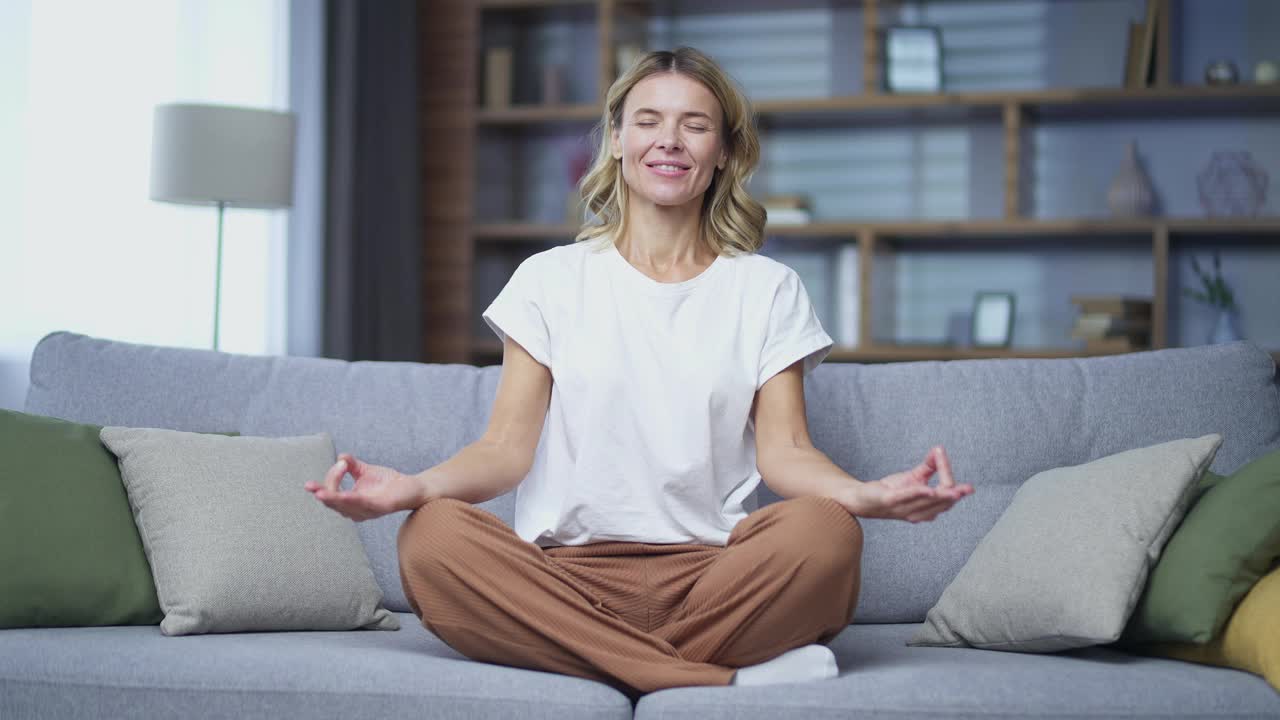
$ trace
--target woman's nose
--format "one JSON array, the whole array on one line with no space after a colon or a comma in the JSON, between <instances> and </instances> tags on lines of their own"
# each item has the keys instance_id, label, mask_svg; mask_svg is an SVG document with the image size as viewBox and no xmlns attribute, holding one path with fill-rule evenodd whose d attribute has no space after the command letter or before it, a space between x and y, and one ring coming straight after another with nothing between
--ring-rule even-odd
<instances>
[{"instance_id":1,"label":"woman's nose","mask_svg":"<svg viewBox=\"0 0 1280 720\"><path fill-rule=\"evenodd\" d=\"M678 134L674 128L665 128L659 138L658 147L663 149L672 150L679 150L681 146Z\"/></svg>"}]
</instances>

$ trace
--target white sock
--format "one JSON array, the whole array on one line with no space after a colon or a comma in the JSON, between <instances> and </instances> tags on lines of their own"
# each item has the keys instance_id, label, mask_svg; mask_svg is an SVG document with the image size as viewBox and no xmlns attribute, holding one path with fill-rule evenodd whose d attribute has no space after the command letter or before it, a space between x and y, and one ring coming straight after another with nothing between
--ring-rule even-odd
<instances>
[{"instance_id":1,"label":"white sock","mask_svg":"<svg viewBox=\"0 0 1280 720\"><path fill-rule=\"evenodd\" d=\"M834 654L828 646L812 644L791 650L765 662L738 669L733 678L731 684L736 685L763 685L781 683L791 683L834 678L839 674Z\"/></svg>"}]
</instances>

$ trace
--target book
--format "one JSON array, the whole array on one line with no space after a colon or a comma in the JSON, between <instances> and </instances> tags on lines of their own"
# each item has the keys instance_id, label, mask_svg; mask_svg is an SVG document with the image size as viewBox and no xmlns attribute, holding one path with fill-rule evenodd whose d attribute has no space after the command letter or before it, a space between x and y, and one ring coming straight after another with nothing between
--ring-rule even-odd
<instances>
[{"instance_id":1,"label":"book","mask_svg":"<svg viewBox=\"0 0 1280 720\"><path fill-rule=\"evenodd\" d=\"M1128 29L1125 66L1122 85L1127 88L1141 87L1140 68L1140 52L1145 31L1145 24L1130 22Z\"/></svg>"},{"instance_id":2,"label":"book","mask_svg":"<svg viewBox=\"0 0 1280 720\"><path fill-rule=\"evenodd\" d=\"M1140 87L1147 87L1152 84L1154 71L1154 61L1157 27L1159 16L1159 0L1146 0L1146 8L1142 39L1139 52L1138 75Z\"/></svg>"},{"instance_id":3,"label":"book","mask_svg":"<svg viewBox=\"0 0 1280 720\"><path fill-rule=\"evenodd\" d=\"M1155 42L1155 67L1152 74L1154 86L1168 86L1171 81L1170 75L1171 61L1170 55L1172 48L1172 26L1170 14L1170 0L1156 0L1158 7L1157 32Z\"/></svg>"},{"instance_id":4,"label":"book","mask_svg":"<svg viewBox=\"0 0 1280 720\"><path fill-rule=\"evenodd\" d=\"M1128 318L1107 313L1083 313L1077 320L1072 332L1072 337L1083 338L1098 338L1125 335L1149 335L1151 328L1150 318L1142 317L1132 317Z\"/></svg>"},{"instance_id":5,"label":"book","mask_svg":"<svg viewBox=\"0 0 1280 720\"><path fill-rule=\"evenodd\" d=\"M1125 317L1151 317L1152 302L1150 298L1132 296L1114 295L1112 296L1072 296L1070 300L1072 304L1079 306L1080 311L1085 314L1098 313L1105 313Z\"/></svg>"},{"instance_id":6,"label":"book","mask_svg":"<svg viewBox=\"0 0 1280 720\"><path fill-rule=\"evenodd\" d=\"M1083 351L1089 352L1108 353L1131 352L1149 349L1149 344L1129 337L1123 336L1119 337L1085 340Z\"/></svg>"},{"instance_id":7,"label":"book","mask_svg":"<svg viewBox=\"0 0 1280 720\"><path fill-rule=\"evenodd\" d=\"M485 83L484 87L485 107L492 109L505 108L511 105L512 89L512 49L508 47L495 47L487 50L485 54Z\"/></svg>"},{"instance_id":8,"label":"book","mask_svg":"<svg viewBox=\"0 0 1280 720\"><path fill-rule=\"evenodd\" d=\"M767 216L767 224L776 226L783 225L802 225L811 222L811 215L809 211L805 209L795 208L766 208Z\"/></svg>"},{"instance_id":9,"label":"book","mask_svg":"<svg viewBox=\"0 0 1280 720\"><path fill-rule=\"evenodd\" d=\"M836 263L836 323L831 334L838 345L845 347L856 347L859 342L859 325L860 321L858 248L856 244L848 243L841 246L837 252Z\"/></svg>"},{"instance_id":10,"label":"book","mask_svg":"<svg viewBox=\"0 0 1280 720\"><path fill-rule=\"evenodd\" d=\"M806 197L802 195L772 195L764 198L761 203L767 210L780 209L808 209L808 201Z\"/></svg>"}]
</instances>

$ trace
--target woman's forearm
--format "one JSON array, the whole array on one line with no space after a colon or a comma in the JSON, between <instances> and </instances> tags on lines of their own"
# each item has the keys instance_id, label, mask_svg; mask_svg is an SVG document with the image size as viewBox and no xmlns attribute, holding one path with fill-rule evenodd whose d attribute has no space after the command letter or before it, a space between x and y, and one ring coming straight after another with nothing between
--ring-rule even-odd
<instances>
[{"instance_id":1,"label":"woman's forearm","mask_svg":"<svg viewBox=\"0 0 1280 720\"><path fill-rule=\"evenodd\" d=\"M821 451L813 447L772 447L764 464L757 461L757 468L761 473L764 483L775 493L784 499L789 498L811 496L828 497L840 501L847 506L852 496L861 482L838 467Z\"/></svg>"},{"instance_id":2,"label":"woman's forearm","mask_svg":"<svg viewBox=\"0 0 1280 720\"><path fill-rule=\"evenodd\" d=\"M479 440L464 447L446 461L425 470L414 476L422 487L422 504L436 498L454 498L473 504L483 502L506 493L518 485L528 473L529 465L523 454L506 446Z\"/></svg>"}]
</instances>

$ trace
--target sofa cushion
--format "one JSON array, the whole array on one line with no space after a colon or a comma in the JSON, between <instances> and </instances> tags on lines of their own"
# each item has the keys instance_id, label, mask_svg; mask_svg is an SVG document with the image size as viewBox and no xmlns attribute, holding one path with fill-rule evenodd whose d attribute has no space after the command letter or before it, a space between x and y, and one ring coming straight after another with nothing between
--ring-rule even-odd
<instances>
[{"instance_id":1,"label":"sofa cushion","mask_svg":"<svg viewBox=\"0 0 1280 720\"><path fill-rule=\"evenodd\" d=\"M0 627L41 627L134 624L158 624L163 617L147 559L132 516L116 459L99 440L101 426L0 409L0 484Z\"/></svg>"},{"instance_id":2,"label":"sofa cushion","mask_svg":"<svg viewBox=\"0 0 1280 720\"><path fill-rule=\"evenodd\" d=\"M133 519L114 456L99 442L100 427L0 409L0 529L0 627L33 627L138 624L157 624L162 617L149 567Z\"/></svg>"},{"instance_id":3,"label":"sofa cushion","mask_svg":"<svg viewBox=\"0 0 1280 720\"><path fill-rule=\"evenodd\" d=\"M1026 479L1045 469L1084 463L1129 448L1217 432L1225 439L1211 469L1225 475L1264 452L1280 447L1280 396L1271 355L1252 344L1245 342L1107 357L1055 360L988 360L861 365L825 362L806 379L805 392L810 432L816 446L857 478L873 479L914 466L934 443L946 446L959 480L975 484L977 493L930 524L865 519L862 593L856 618L858 622L920 622ZM501 367L253 356L139 345L56 331L39 341L33 354L26 410L82 422L198 430L234 427L250 435L277 436L330 432L339 451L350 451L362 459L413 473L439 463L484 434ZM396 513L357 526L389 608L408 610L399 581L395 537L406 513ZM513 492L480 505L510 524L513 514ZM778 498L761 486L760 505Z\"/></svg>"},{"instance_id":4,"label":"sofa cushion","mask_svg":"<svg viewBox=\"0 0 1280 720\"><path fill-rule=\"evenodd\" d=\"M965 720L985 718L1041 718L1095 720L1102 718L1268 718L1280 716L1280 696L1261 678L1246 673L1164 659L1135 656L1100 647L1037 655L959 648L906 647L905 643L919 625L851 625L829 644L838 659L839 678L802 684L749 687L674 688L641 696L636 708L636 720L806 720L931 718Z\"/></svg>"},{"instance_id":5,"label":"sofa cushion","mask_svg":"<svg viewBox=\"0 0 1280 720\"><path fill-rule=\"evenodd\" d=\"M1206 643L1219 637L1233 609L1256 582L1280 559L1280 450L1257 458L1229 477L1219 480L1193 507L1170 540L1158 562L1122 641L1127 645L1156 642Z\"/></svg>"},{"instance_id":6,"label":"sofa cushion","mask_svg":"<svg viewBox=\"0 0 1280 720\"><path fill-rule=\"evenodd\" d=\"M1207 644L1173 643L1142 646L1138 649L1145 654L1162 655L1192 662L1206 663L1239 669L1262 676L1280 692L1280 567L1279 565L1251 588L1230 616L1223 633Z\"/></svg>"},{"instance_id":7,"label":"sofa cushion","mask_svg":"<svg viewBox=\"0 0 1280 720\"><path fill-rule=\"evenodd\" d=\"M1048 652L1113 642L1120 637L1165 543L1185 513L1195 487L1223 441L1221 435L1211 434L1200 438L1179 440L1118 453L1086 464L1041 472L1020 487L1011 505L983 540L928 616L912 644L950 647L969 646L997 650Z\"/></svg>"},{"instance_id":8,"label":"sofa cushion","mask_svg":"<svg viewBox=\"0 0 1280 720\"><path fill-rule=\"evenodd\" d=\"M155 627L78 628L0 631L0 719L21 720L40 718L303 718L307 719L402 718L415 720L473 718L626 720L631 717L631 704L621 692L600 683L578 678L476 662L465 659L424 629L413 615L401 615L404 630L395 633L345 632L257 633L166 637Z\"/></svg>"},{"instance_id":9,"label":"sofa cushion","mask_svg":"<svg viewBox=\"0 0 1280 720\"><path fill-rule=\"evenodd\" d=\"M160 604L165 616L159 626L167 636L196 633L295 630L399 629L395 616L380 605L382 598L353 523L315 501L303 488L305 481L322 477L336 459L331 439L326 433L291 438L223 437L163 429L106 426L99 434L105 446L118 457L122 478L152 571Z\"/></svg>"}]
</instances>

